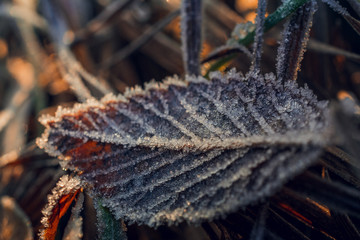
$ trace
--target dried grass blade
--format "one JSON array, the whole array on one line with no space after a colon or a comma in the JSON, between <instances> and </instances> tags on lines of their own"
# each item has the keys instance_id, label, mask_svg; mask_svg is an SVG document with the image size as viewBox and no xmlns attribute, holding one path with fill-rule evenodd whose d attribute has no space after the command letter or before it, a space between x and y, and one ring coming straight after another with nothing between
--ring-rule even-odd
<instances>
[{"instance_id":1,"label":"dried grass blade","mask_svg":"<svg viewBox=\"0 0 360 240\"><path fill-rule=\"evenodd\" d=\"M73 89L81 101L92 98L92 95L90 91L83 82L84 80L104 95L108 93L112 92L108 86L101 82L94 76L85 70L77 60L70 50L67 44L67 40L65 37L68 30L67 24L58 9L57 9L50 3L46 1L42 1L42 6L44 13L50 25L50 32L51 37L55 44L55 48L57 53L60 60L60 64L59 67L65 79L70 85Z\"/></svg>"},{"instance_id":2,"label":"dried grass blade","mask_svg":"<svg viewBox=\"0 0 360 240\"><path fill-rule=\"evenodd\" d=\"M360 55L334 46L312 39L310 39L308 45L308 49L314 51L332 55L338 55L343 56L349 59L357 61L360 61Z\"/></svg>"},{"instance_id":3,"label":"dried grass blade","mask_svg":"<svg viewBox=\"0 0 360 240\"><path fill-rule=\"evenodd\" d=\"M73 45L83 41L97 33L100 30L110 22L133 2L132 0L123 0L119 1L115 1L111 3L95 18L89 22L85 28L77 32L73 41L71 44Z\"/></svg>"},{"instance_id":4,"label":"dried grass blade","mask_svg":"<svg viewBox=\"0 0 360 240\"><path fill-rule=\"evenodd\" d=\"M321 178L311 173L307 172L297 178L297 181L293 181L288 184L295 190L310 197L314 200L324 204L336 210L352 215L356 217L360 217L360 192L356 188L352 188L340 183L328 181Z\"/></svg>"},{"instance_id":5,"label":"dried grass blade","mask_svg":"<svg viewBox=\"0 0 360 240\"><path fill-rule=\"evenodd\" d=\"M102 63L102 68L109 68L120 62L122 60L128 57L134 52L145 44L150 40L167 25L172 21L180 14L180 10L178 10L173 12L145 31L143 35L142 35L118 52L116 53L108 60L103 64Z\"/></svg>"},{"instance_id":6,"label":"dried grass blade","mask_svg":"<svg viewBox=\"0 0 360 240\"><path fill-rule=\"evenodd\" d=\"M219 58L224 57L231 54L238 53L244 53L250 60L252 56L252 55L250 51L244 46L239 44L233 44L231 45L227 45L221 46L217 48L214 50L201 61L201 63L205 63Z\"/></svg>"}]
</instances>

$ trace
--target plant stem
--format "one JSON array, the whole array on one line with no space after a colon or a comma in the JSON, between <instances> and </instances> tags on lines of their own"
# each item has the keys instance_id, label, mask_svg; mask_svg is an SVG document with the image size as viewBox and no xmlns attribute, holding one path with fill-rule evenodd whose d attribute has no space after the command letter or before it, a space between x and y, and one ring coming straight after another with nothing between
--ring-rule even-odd
<instances>
[{"instance_id":1,"label":"plant stem","mask_svg":"<svg viewBox=\"0 0 360 240\"><path fill-rule=\"evenodd\" d=\"M264 29L265 33L267 31L276 25L281 21L286 18L290 15L296 10L310 0L290 0L285 2L279 7L271 14L265 19ZM212 71L218 70L219 68L231 60L236 56L236 54L232 54L228 56L217 61L213 64L210 67L204 77L208 77L209 73ZM238 41L238 43L243 45L246 46L250 44L254 41L255 31L254 29L253 31L249 32L246 36Z\"/></svg>"}]
</instances>

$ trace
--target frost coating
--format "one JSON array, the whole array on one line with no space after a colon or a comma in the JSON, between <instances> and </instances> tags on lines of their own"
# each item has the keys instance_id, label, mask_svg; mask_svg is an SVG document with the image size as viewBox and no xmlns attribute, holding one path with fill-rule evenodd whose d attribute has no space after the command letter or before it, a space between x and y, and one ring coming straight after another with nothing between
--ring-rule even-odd
<instances>
[{"instance_id":1,"label":"frost coating","mask_svg":"<svg viewBox=\"0 0 360 240\"><path fill-rule=\"evenodd\" d=\"M315 161L323 146L327 144L329 133L327 103L316 99L311 89L298 87L295 81L279 82L272 73L263 75L256 72L250 72L245 76L233 70L226 74L212 73L210 82L200 78L188 77L186 81L176 78L169 78L162 83L149 83L144 90L138 87L128 90L124 96L108 95L100 101L90 100L71 109L60 108L54 117L45 117L41 119L46 128L42 138L37 141L39 145L51 154L61 157L63 166L78 173L82 183L87 185L91 194L101 199L101 203L111 211L117 219L157 226L165 223L174 224L182 221L199 222L212 219L270 195L286 181Z\"/></svg>"},{"instance_id":2,"label":"frost coating","mask_svg":"<svg viewBox=\"0 0 360 240\"><path fill-rule=\"evenodd\" d=\"M80 214L83 208L84 200L84 194L80 193L77 201L75 205L72 209L72 213L68 223L64 231L64 235L63 239L66 240L78 240L82 239L83 235L82 228L83 223L83 219Z\"/></svg>"},{"instance_id":3,"label":"frost coating","mask_svg":"<svg viewBox=\"0 0 360 240\"><path fill-rule=\"evenodd\" d=\"M352 17L347 10L340 5L337 0L322 0L327 4L336 12L343 16L346 20L359 35L360 33L360 21ZM359 4L357 4L357 10L359 10Z\"/></svg>"},{"instance_id":4,"label":"frost coating","mask_svg":"<svg viewBox=\"0 0 360 240\"><path fill-rule=\"evenodd\" d=\"M267 2L266 0L259 0L258 3L257 13L256 20L256 27L255 31L254 48L253 55L252 70L257 71L261 70L260 69L260 63L262 51L263 38L264 30L265 17Z\"/></svg>"},{"instance_id":5,"label":"frost coating","mask_svg":"<svg viewBox=\"0 0 360 240\"><path fill-rule=\"evenodd\" d=\"M200 71L200 61L199 61L202 44L202 39L201 35L202 27L202 0L183 0L181 6L181 35L183 58L185 72L190 75L199 75Z\"/></svg>"},{"instance_id":6,"label":"frost coating","mask_svg":"<svg viewBox=\"0 0 360 240\"><path fill-rule=\"evenodd\" d=\"M98 238L104 240L112 240L116 239L121 240L127 240L126 229L127 231L125 224L121 221L116 220L112 214L98 202L98 199L95 199L95 203L94 205L96 212L97 222L98 234Z\"/></svg>"},{"instance_id":7,"label":"frost coating","mask_svg":"<svg viewBox=\"0 0 360 240\"><path fill-rule=\"evenodd\" d=\"M346 16L350 15L349 14L347 10L340 5L338 1L334 0L322 0L323 2L327 4L335 11L341 15Z\"/></svg>"},{"instance_id":8,"label":"frost coating","mask_svg":"<svg viewBox=\"0 0 360 240\"><path fill-rule=\"evenodd\" d=\"M49 228L53 228L52 224L54 223L52 220L54 214L59 214L60 215L58 212L54 213L54 210L57 206L61 197L69 194L74 193L81 187L81 182L79 178L77 177L71 177L67 175L61 177L56 186L52 189L52 193L48 196L48 202L44 209L42 210L43 216L44 217L40 220L44 227L41 231L39 235L40 239L46 239L47 237L47 231Z\"/></svg>"},{"instance_id":9,"label":"frost coating","mask_svg":"<svg viewBox=\"0 0 360 240\"><path fill-rule=\"evenodd\" d=\"M316 10L316 2L310 1L303 6L298 9L292 16L287 23L285 29L283 33L282 41L278 49L277 64L276 63L277 72L277 76L280 81L289 80L293 80L297 79L297 73L300 69L300 63L303 57L309 37L310 30L312 25L312 21L313 15Z\"/></svg>"}]
</instances>

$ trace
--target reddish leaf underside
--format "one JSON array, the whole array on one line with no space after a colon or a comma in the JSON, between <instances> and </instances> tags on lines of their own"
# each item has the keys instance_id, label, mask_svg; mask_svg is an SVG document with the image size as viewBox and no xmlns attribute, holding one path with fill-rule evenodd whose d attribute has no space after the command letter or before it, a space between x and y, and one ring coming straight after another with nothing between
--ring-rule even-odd
<instances>
[{"instance_id":1,"label":"reddish leaf underside","mask_svg":"<svg viewBox=\"0 0 360 240\"><path fill-rule=\"evenodd\" d=\"M66 175L59 180L56 186L52 191L52 194L48 196L48 203L43 212L44 216L42 220L42 223L44 227L41 231L39 235L41 239L55 239L58 231L60 221L69 210L73 203L77 201L79 194L82 190L80 187L80 180L76 177L72 178Z\"/></svg>"},{"instance_id":2,"label":"reddish leaf underside","mask_svg":"<svg viewBox=\"0 0 360 240\"><path fill-rule=\"evenodd\" d=\"M55 239L57 233L58 227L60 220L66 213L69 209L69 208L75 199L76 200L80 191L81 190L77 190L76 192L65 195L60 198L57 205L55 205L52 211L50 218L48 218L48 222L49 226L44 231L44 235L45 239Z\"/></svg>"}]
</instances>

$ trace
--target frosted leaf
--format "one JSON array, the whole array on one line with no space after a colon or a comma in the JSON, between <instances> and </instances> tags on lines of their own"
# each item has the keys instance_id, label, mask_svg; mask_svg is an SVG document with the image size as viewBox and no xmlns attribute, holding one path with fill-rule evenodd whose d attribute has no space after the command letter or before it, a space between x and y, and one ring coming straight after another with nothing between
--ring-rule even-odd
<instances>
[{"instance_id":1,"label":"frosted leaf","mask_svg":"<svg viewBox=\"0 0 360 240\"><path fill-rule=\"evenodd\" d=\"M72 209L72 213L70 218L64 231L64 233L63 240L78 240L82 239L83 236L82 229L83 220L80 214L83 207L84 199L84 194L80 193L77 201L75 205Z\"/></svg>"},{"instance_id":2,"label":"frosted leaf","mask_svg":"<svg viewBox=\"0 0 360 240\"><path fill-rule=\"evenodd\" d=\"M43 215L41 222L44 228L41 230L39 235L40 239L51 239L55 238L56 233L59 222L62 216L66 213L70 206L73 201L78 197L81 185L80 178L76 177L71 177L67 175L61 177L56 186L52 189L52 193L48 197L48 203L42 211Z\"/></svg>"},{"instance_id":3,"label":"frosted leaf","mask_svg":"<svg viewBox=\"0 0 360 240\"><path fill-rule=\"evenodd\" d=\"M293 80L297 79L297 73L300 69L300 63L303 57L309 37L310 27L311 29L313 15L316 9L316 1L309 1L297 10L292 16L286 24L285 31L284 29L282 40L278 49L277 64L277 76L280 81L289 80Z\"/></svg>"},{"instance_id":4,"label":"frosted leaf","mask_svg":"<svg viewBox=\"0 0 360 240\"><path fill-rule=\"evenodd\" d=\"M187 74L192 75L199 75L200 71L200 61L199 61L202 44L202 39L201 35L202 31L202 0L182 0L181 9L181 36L183 57L184 67Z\"/></svg>"},{"instance_id":5,"label":"frosted leaf","mask_svg":"<svg viewBox=\"0 0 360 240\"><path fill-rule=\"evenodd\" d=\"M54 117L44 116L40 120L47 128L37 144L51 154L60 157L64 167L77 173L93 197L100 199L102 205L110 210L116 218L157 227L163 223L174 224L183 221L197 223L223 215L273 194L287 180L300 172L316 160L322 149L330 139L327 104L317 100L313 93L307 88L298 87L295 81L278 82L274 74L263 75L257 72L250 72L245 76L233 70L225 75L213 73L209 82L201 77L188 78L184 81L177 78L169 78L161 83L151 83L145 86L145 91L137 87L127 91L124 96L108 95L100 101L90 100L86 103L76 105L71 109L59 108Z\"/></svg>"}]
</instances>

